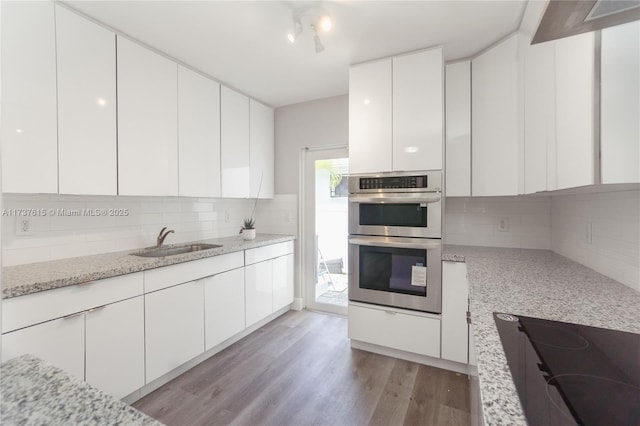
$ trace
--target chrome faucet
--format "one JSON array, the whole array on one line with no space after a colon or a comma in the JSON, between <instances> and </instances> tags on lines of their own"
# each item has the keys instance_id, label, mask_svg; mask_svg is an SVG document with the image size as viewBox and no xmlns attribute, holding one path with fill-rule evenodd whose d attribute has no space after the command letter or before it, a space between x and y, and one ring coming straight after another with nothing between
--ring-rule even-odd
<instances>
[{"instance_id":1,"label":"chrome faucet","mask_svg":"<svg viewBox=\"0 0 640 426\"><path fill-rule=\"evenodd\" d=\"M163 243L165 239L170 233L174 233L174 230L169 230L165 233L164 231L168 228L166 227L164 227L160 232L157 238L157 247L160 247Z\"/></svg>"}]
</instances>

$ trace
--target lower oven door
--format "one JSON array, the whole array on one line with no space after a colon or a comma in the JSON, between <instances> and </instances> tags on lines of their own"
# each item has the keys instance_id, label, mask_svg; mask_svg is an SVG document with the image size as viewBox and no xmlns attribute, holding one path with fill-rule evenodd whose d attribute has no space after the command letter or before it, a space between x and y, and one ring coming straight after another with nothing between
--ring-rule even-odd
<instances>
[{"instance_id":1,"label":"lower oven door","mask_svg":"<svg viewBox=\"0 0 640 426\"><path fill-rule=\"evenodd\" d=\"M441 240L433 239L391 237L349 236L349 300L435 313L441 313L442 272L441 267Z\"/></svg>"}]
</instances>

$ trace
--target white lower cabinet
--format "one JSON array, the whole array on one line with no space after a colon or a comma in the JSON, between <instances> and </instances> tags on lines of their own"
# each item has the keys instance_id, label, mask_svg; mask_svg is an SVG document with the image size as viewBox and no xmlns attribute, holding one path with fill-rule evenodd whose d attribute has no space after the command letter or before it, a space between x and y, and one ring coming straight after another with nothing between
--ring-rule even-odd
<instances>
[{"instance_id":1,"label":"white lower cabinet","mask_svg":"<svg viewBox=\"0 0 640 426\"><path fill-rule=\"evenodd\" d=\"M270 259L265 261L245 266L245 273L246 305L246 326L248 327L265 318L273 312L273 264Z\"/></svg>"},{"instance_id":2,"label":"white lower cabinet","mask_svg":"<svg viewBox=\"0 0 640 426\"><path fill-rule=\"evenodd\" d=\"M192 281L145 295L145 315L146 337L145 341L146 355L146 383L149 383L204 352L204 280Z\"/></svg>"},{"instance_id":3,"label":"white lower cabinet","mask_svg":"<svg viewBox=\"0 0 640 426\"><path fill-rule=\"evenodd\" d=\"M442 324L442 358L464 364L468 364L468 327L466 314L468 307L468 283L466 273L466 264L458 262L443 262L442 295L442 314L441 318Z\"/></svg>"},{"instance_id":4,"label":"white lower cabinet","mask_svg":"<svg viewBox=\"0 0 640 426\"><path fill-rule=\"evenodd\" d=\"M205 333L205 350L209 350L245 329L245 290L244 281L245 277L244 268L239 268L204 279Z\"/></svg>"},{"instance_id":5,"label":"white lower cabinet","mask_svg":"<svg viewBox=\"0 0 640 426\"><path fill-rule=\"evenodd\" d=\"M84 312L72 315L21 329L2 335L2 362L24 354L31 354L43 359L53 365L79 378L84 381L85 321Z\"/></svg>"},{"instance_id":6,"label":"white lower cabinet","mask_svg":"<svg viewBox=\"0 0 640 426\"><path fill-rule=\"evenodd\" d=\"M289 254L284 256L273 259L273 311L276 311L293 303L294 291L294 254Z\"/></svg>"},{"instance_id":7,"label":"white lower cabinet","mask_svg":"<svg viewBox=\"0 0 640 426\"><path fill-rule=\"evenodd\" d=\"M365 307L360 305L349 304L349 338L368 343L422 355L438 358L440 357L440 319L427 314L370 305Z\"/></svg>"},{"instance_id":8,"label":"white lower cabinet","mask_svg":"<svg viewBox=\"0 0 640 426\"><path fill-rule=\"evenodd\" d=\"M86 355L85 380L89 383L117 398L122 398L145 385L144 344L144 300L143 295L133 298L92 310L87 311L86 316L85 347Z\"/></svg>"}]
</instances>

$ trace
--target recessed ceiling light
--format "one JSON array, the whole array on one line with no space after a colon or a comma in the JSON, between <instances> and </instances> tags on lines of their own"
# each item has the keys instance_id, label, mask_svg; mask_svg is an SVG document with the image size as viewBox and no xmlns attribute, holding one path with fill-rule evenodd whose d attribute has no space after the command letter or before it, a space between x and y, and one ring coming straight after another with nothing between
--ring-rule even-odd
<instances>
[{"instance_id":1,"label":"recessed ceiling light","mask_svg":"<svg viewBox=\"0 0 640 426\"><path fill-rule=\"evenodd\" d=\"M98 98L96 101L97 104L101 106L105 106L107 102L104 98Z\"/></svg>"},{"instance_id":2,"label":"recessed ceiling light","mask_svg":"<svg viewBox=\"0 0 640 426\"><path fill-rule=\"evenodd\" d=\"M323 16L320 20L320 29L321 27L322 31L327 32L331 30L332 28L332 22L330 17L328 16Z\"/></svg>"}]
</instances>

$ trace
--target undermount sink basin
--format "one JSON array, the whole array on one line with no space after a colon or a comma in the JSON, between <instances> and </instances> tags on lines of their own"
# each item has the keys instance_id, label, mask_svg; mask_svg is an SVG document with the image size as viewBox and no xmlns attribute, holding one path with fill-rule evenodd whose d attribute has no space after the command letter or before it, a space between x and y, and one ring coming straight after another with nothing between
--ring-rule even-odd
<instances>
[{"instance_id":1,"label":"undermount sink basin","mask_svg":"<svg viewBox=\"0 0 640 426\"><path fill-rule=\"evenodd\" d=\"M190 244L178 246L172 246L153 248L143 250L139 252L131 253L133 255L143 257L163 257L194 252L216 248L222 247L222 245L212 244L199 243L195 244Z\"/></svg>"}]
</instances>

